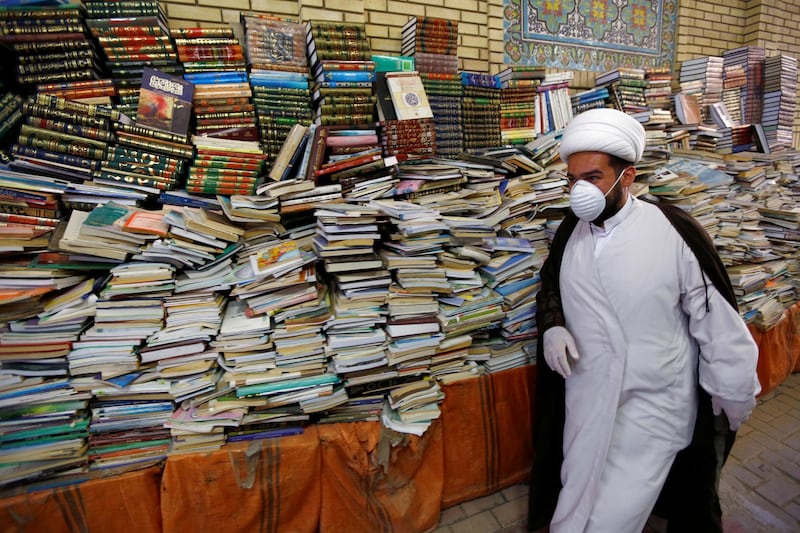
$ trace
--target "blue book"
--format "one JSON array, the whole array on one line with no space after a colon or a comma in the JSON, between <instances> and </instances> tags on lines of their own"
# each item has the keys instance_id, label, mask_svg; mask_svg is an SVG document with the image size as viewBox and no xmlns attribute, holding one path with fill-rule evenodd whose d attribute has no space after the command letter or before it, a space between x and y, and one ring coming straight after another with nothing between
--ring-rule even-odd
<instances>
[{"instance_id":1,"label":"blue book","mask_svg":"<svg viewBox=\"0 0 800 533\"><path fill-rule=\"evenodd\" d=\"M524 279L505 284L499 285L495 287L495 291L504 296L508 295L529 286L536 285L540 281L538 276L533 277Z\"/></svg>"},{"instance_id":2,"label":"blue book","mask_svg":"<svg viewBox=\"0 0 800 533\"><path fill-rule=\"evenodd\" d=\"M251 76L251 84L255 86L285 88L308 89L308 80L292 80L256 77Z\"/></svg>"},{"instance_id":3,"label":"blue book","mask_svg":"<svg viewBox=\"0 0 800 533\"><path fill-rule=\"evenodd\" d=\"M322 385L339 383L340 379L336 374L321 374L323 375L300 378L291 379L274 382L242 386L237 389L236 394L239 398L251 396L257 396L280 392L285 392Z\"/></svg>"},{"instance_id":4,"label":"blue book","mask_svg":"<svg viewBox=\"0 0 800 533\"><path fill-rule=\"evenodd\" d=\"M332 70L330 71L324 71L323 74L324 81L343 81L366 82L371 82L375 81L375 73L370 71L342 70Z\"/></svg>"}]
</instances>

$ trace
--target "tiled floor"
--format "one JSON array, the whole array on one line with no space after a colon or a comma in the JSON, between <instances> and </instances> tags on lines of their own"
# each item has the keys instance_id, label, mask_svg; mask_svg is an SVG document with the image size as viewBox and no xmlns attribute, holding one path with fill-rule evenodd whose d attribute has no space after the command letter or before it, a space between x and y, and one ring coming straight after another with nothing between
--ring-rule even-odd
<instances>
[{"instance_id":1,"label":"tiled floor","mask_svg":"<svg viewBox=\"0 0 800 533\"><path fill-rule=\"evenodd\" d=\"M740 430L728 461L723 471L720 489L726 533L800 533L800 373L792 375L777 388L761 398L753 414ZM527 485L515 485L493 494L457 505L442 511L439 526L434 533L526 533L527 502L528 498Z\"/></svg>"}]
</instances>

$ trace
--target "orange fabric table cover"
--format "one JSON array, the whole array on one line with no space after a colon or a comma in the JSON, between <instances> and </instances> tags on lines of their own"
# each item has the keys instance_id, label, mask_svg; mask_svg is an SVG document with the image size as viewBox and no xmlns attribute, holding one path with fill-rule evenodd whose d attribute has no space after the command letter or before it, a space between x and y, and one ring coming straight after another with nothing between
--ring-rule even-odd
<instances>
[{"instance_id":1,"label":"orange fabric table cover","mask_svg":"<svg viewBox=\"0 0 800 533\"><path fill-rule=\"evenodd\" d=\"M5 533L17 532L36 533L115 532L135 531L139 533L158 533L162 531L160 493L162 469L159 465L145 469L104 478L98 478L75 485L15 495L0 500L0 532Z\"/></svg>"},{"instance_id":2,"label":"orange fabric table cover","mask_svg":"<svg viewBox=\"0 0 800 533\"><path fill-rule=\"evenodd\" d=\"M436 528L440 516L443 473L442 425L437 419L422 436L402 435L383 429L379 422L362 422L319 425L320 445L322 452L322 505L320 524L320 533L356 532L420 532ZM393 439L401 440L394 446L389 446Z\"/></svg>"},{"instance_id":3,"label":"orange fabric table cover","mask_svg":"<svg viewBox=\"0 0 800 533\"><path fill-rule=\"evenodd\" d=\"M759 348L759 357L757 371L762 388L762 395L772 390L785 380L791 372L800 371L800 302L785 310L782 319L771 329L763 331L754 326L750 326L750 330Z\"/></svg>"},{"instance_id":4,"label":"orange fabric table cover","mask_svg":"<svg viewBox=\"0 0 800 533\"><path fill-rule=\"evenodd\" d=\"M232 532L265 533L282 531L317 532L321 500L319 435L316 426L310 426L300 435L229 444L215 452L169 456L164 469L161 487L161 504L164 533L183 532Z\"/></svg>"},{"instance_id":5,"label":"orange fabric table cover","mask_svg":"<svg viewBox=\"0 0 800 533\"><path fill-rule=\"evenodd\" d=\"M444 441L444 492L442 498L443 508L495 492L501 488L520 482L528 477L532 461L531 409L536 367L532 366L513 369L451 384L445 387L446 398L442 406L442 418Z\"/></svg>"}]
</instances>

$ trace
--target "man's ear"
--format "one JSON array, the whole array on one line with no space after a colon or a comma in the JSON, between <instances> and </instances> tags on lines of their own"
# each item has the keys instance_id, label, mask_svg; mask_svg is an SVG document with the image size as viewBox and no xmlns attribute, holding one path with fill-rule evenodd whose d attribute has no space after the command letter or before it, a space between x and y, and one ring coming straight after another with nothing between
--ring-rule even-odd
<instances>
[{"instance_id":1,"label":"man's ear","mask_svg":"<svg viewBox=\"0 0 800 533\"><path fill-rule=\"evenodd\" d=\"M636 175L636 171L635 166L631 165L624 170L622 176L620 180L622 186L628 188L626 187L630 187L635 180Z\"/></svg>"}]
</instances>

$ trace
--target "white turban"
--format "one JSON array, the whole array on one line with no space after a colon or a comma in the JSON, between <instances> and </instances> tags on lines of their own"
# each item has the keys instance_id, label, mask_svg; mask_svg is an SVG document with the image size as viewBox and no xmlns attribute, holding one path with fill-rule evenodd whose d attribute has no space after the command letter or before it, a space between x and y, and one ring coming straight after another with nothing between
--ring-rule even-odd
<instances>
[{"instance_id":1,"label":"white turban","mask_svg":"<svg viewBox=\"0 0 800 533\"><path fill-rule=\"evenodd\" d=\"M566 163L571 154L578 152L596 151L613 155L632 163L637 163L642 156L645 144L645 131L643 127L637 120L621 111L609 108L602 108L589 110L579 114L573 118L564 130L560 147L560 158Z\"/></svg>"}]
</instances>

